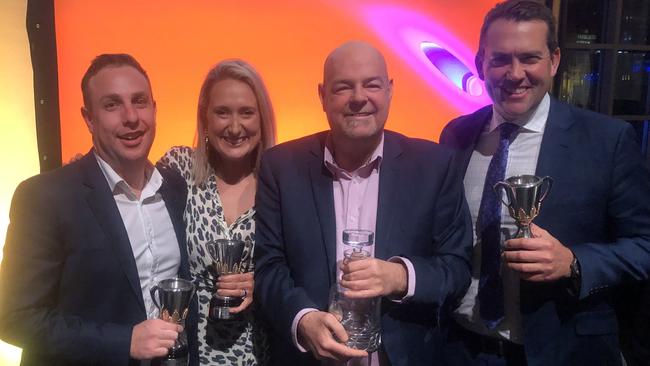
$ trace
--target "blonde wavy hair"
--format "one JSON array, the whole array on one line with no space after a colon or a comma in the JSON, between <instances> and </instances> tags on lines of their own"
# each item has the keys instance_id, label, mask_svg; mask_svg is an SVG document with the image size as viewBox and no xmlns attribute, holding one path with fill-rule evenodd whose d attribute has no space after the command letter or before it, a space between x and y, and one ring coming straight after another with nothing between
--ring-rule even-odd
<instances>
[{"instance_id":1,"label":"blonde wavy hair","mask_svg":"<svg viewBox=\"0 0 650 366\"><path fill-rule=\"evenodd\" d=\"M206 131L207 115L210 95L213 85L219 81L231 79L246 83L252 90L257 100L261 129L261 142L257 149L255 164L253 171L256 175L263 151L275 145L276 137L276 122L268 92L260 76L251 65L242 60L236 59L220 61L207 73L201 88L198 102L196 139L193 160L193 171L196 185L203 185L207 180L210 173L210 167L209 155L215 153L212 147L206 144Z\"/></svg>"}]
</instances>

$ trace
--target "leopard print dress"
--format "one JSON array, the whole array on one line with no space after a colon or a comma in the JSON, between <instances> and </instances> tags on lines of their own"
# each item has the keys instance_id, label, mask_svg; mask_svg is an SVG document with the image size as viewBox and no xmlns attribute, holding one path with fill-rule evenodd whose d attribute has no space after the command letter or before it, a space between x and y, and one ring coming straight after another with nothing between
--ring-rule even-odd
<instances>
[{"instance_id":1,"label":"leopard print dress","mask_svg":"<svg viewBox=\"0 0 650 366\"><path fill-rule=\"evenodd\" d=\"M205 186L196 186L192 171L192 161L193 149L188 147L173 147L163 157L160 162L180 172L189 187L184 217L186 228L187 246L190 269L196 281L199 307L198 339L199 347L199 361L201 365L262 365L266 363L268 345L261 325L255 314L252 306L244 312L242 319L209 323L207 319L212 292L209 287L215 278L210 258L205 245L209 241L226 238L235 238L246 242L244 259L249 265L249 271L253 271L252 260L247 260L253 256L255 223L253 207L242 215L228 227L226 222L220 198L217 189L215 173L211 173Z\"/></svg>"}]
</instances>

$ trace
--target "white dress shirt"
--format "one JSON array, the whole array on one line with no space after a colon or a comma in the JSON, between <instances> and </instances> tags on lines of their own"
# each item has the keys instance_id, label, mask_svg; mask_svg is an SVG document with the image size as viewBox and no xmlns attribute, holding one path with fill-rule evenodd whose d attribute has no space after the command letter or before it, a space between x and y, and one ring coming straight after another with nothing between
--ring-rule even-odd
<instances>
[{"instance_id":1,"label":"white dress shirt","mask_svg":"<svg viewBox=\"0 0 650 366\"><path fill-rule=\"evenodd\" d=\"M170 216L162 197L158 191L162 184L163 178L155 167L151 167L152 172L138 198L131 188L111 167L108 163L95 154L96 158L112 192L126 230L136 263L143 298L148 319L158 318L159 311L151 299L150 290L153 285L164 279L176 277L180 266L180 249Z\"/></svg>"},{"instance_id":2,"label":"white dress shirt","mask_svg":"<svg viewBox=\"0 0 650 366\"><path fill-rule=\"evenodd\" d=\"M480 136L471 157L464 180L465 192L472 218L474 243L472 262L472 280L468 291L454 315L457 322L462 326L476 333L507 339L518 344L523 343L522 334L519 291L519 276L502 263L501 269L504 291L504 318L494 330L488 330L481 319L477 299L479 281L481 269L481 245L476 230L476 223L486 175L492 156L497 148L499 140L498 126L505 121L493 108L492 120L485 127ZM505 177L526 174L534 176L541 143L549 112L550 98L547 94L528 119L521 121L507 121L522 126L513 136L509 148ZM501 239L502 243L516 234L517 227L504 205L501 212Z\"/></svg>"}]
</instances>

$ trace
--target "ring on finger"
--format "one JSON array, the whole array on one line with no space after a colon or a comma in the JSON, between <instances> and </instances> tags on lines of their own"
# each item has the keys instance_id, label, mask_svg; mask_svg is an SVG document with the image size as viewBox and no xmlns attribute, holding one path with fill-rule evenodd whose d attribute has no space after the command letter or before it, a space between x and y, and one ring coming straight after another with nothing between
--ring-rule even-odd
<instances>
[{"instance_id":1,"label":"ring on finger","mask_svg":"<svg viewBox=\"0 0 650 366\"><path fill-rule=\"evenodd\" d=\"M242 289L242 297L245 298L246 298L248 293L246 289Z\"/></svg>"}]
</instances>

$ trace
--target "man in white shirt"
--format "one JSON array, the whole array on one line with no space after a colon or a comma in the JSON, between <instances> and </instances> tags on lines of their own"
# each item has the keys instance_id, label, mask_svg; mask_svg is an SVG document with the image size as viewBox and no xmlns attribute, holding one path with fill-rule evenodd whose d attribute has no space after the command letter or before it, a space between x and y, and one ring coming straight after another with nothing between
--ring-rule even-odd
<instances>
[{"instance_id":1,"label":"man in white shirt","mask_svg":"<svg viewBox=\"0 0 650 366\"><path fill-rule=\"evenodd\" d=\"M558 102L548 94L560 60L552 12L539 1L510 0L497 5L485 17L475 64L494 104L451 121L441 135L441 143L457 149L456 166L464 172L464 184L474 227L473 282L454 314L455 323L450 330L446 363L452 365L620 365L616 318L612 304L612 288L625 282L647 279L650 273L650 178L634 138L633 128L627 123ZM495 183L516 175L550 176L554 183L532 227L533 239L514 238L517 227L493 189Z\"/></svg>"},{"instance_id":2,"label":"man in white shirt","mask_svg":"<svg viewBox=\"0 0 650 366\"><path fill-rule=\"evenodd\" d=\"M81 112L93 138L93 149L80 160L57 170L32 177L19 185L13 199L3 261L0 270L0 335L4 340L23 348L22 364L70 365L79 364L128 365L166 355L182 330L180 326L158 319L158 310L153 303L149 291L160 280L178 276L189 277L182 216L185 190L182 181L168 172L154 167L147 159L155 134L155 103L147 73L132 56L124 54L104 54L94 59L82 80L83 105Z\"/></svg>"}]
</instances>

